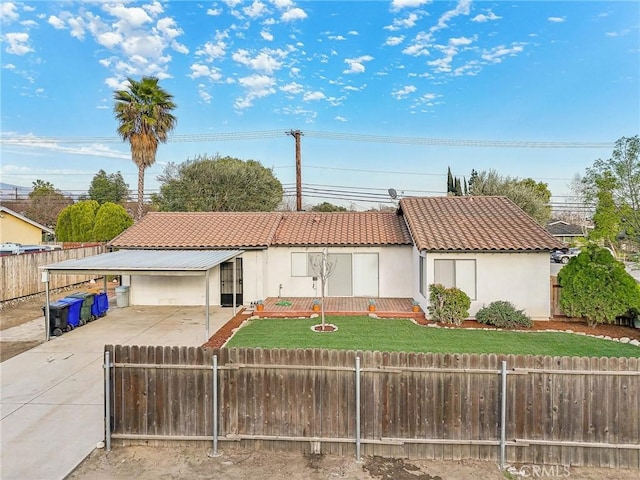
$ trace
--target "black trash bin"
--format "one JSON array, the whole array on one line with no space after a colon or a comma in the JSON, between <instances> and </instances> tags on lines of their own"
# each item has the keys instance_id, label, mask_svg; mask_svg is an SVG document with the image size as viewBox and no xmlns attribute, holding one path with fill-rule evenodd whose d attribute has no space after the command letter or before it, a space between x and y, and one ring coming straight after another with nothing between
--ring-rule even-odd
<instances>
[{"instance_id":1,"label":"black trash bin","mask_svg":"<svg viewBox=\"0 0 640 480\"><path fill-rule=\"evenodd\" d=\"M59 301L49 303L50 323L50 335L59 336L68 329L68 303ZM43 313L46 317L46 305L42 307Z\"/></svg>"}]
</instances>

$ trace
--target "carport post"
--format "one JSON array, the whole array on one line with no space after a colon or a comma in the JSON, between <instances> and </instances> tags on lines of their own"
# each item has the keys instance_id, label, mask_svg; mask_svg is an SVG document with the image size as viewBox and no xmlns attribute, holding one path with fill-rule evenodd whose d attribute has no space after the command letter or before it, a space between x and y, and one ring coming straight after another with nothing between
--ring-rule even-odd
<instances>
[{"instance_id":1,"label":"carport post","mask_svg":"<svg viewBox=\"0 0 640 480\"><path fill-rule=\"evenodd\" d=\"M45 341L50 341L50 309L49 305L50 301L49 278L49 270L42 270L42 280L45 284Z\"/></svg>"},{"instance_id":2,"label":"carport post","mask_svg":"<svg viewBox=\"0 0 640 480\"><path fill-rule=\"evenodd\" d=\"M209 309L210 311L210 294L209 287L210 289L209 282L209 270L206 270L205 275L205 286L206 284L205 297L206 308L205 315L205 342L209 340L210 320L209 315L210 317Z\"/></svg>"},{"instance_id":3,"label":"carport post","mask_svg":"<svg viewBox=\"0 0 640 480\"><path fill-rule=\"evenodd\" d=\"M236 305L237 287L236 289L237 273L236 269L237 267L237 257L233 257L233 291L232 312L234 317L235 317L236 311Z\"/></svg>"}]
</instances>

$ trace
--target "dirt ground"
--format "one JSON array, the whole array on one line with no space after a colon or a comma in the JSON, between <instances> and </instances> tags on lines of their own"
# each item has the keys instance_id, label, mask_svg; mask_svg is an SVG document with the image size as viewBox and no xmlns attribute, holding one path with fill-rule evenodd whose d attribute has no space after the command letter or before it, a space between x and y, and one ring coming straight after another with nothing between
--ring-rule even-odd
<instances>
[{"instance_id":1,"label":"dirt ground","mask_svg":"<svg viewBox=\"0 0 640 480\"><path fill-rule=\"evenodd\" d=\"M573 480L638 480L638 470L565 467L543 468L530 465L518 466L522 474L516 475L500 472L496 463L466 460L456 461L392 459L377 457L363 457L361 462L356 462L353 457L256 451L239 451L223 452L220 456L211 458L204 449L184 447L153 447L132 446L115 448L109 453L102 449L96 450L68 476L65 480L156 480L160 478L170 480L199 480L210 479L243 480L253 478L261 480L318 480L322 479L381 480L499 480L521 478L569 478Z\"/></svg>"},{"instance_id":2,"label":"dirt ground","mask_svg":"<svg viewBox=\"0 0 640 480\"><path fill-rule=\"evenodd\" d=\"M44 318L42 308L45 303L45 294L43 293L38 295L32 296L27 299L8 302L1 307L0 314L0 331L25 324L39 318L44 322ZM44 342L44 338L36 339L26 337L24 341L4 341L0 339L0 362L4 361L32 348ZM86 291L90 288L100 287L104 286L101 279L95 284L83 284L55 291L50 293L51 302L77 292ZM109 284L107 289L109 297L115 296L115 284Z\"/></svg>"}]
</instances>

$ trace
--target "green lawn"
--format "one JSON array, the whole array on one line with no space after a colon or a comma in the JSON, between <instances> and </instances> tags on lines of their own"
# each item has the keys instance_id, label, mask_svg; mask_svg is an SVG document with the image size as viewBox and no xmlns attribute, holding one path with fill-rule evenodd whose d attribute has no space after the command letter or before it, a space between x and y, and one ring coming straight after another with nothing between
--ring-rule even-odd
<instances>
[{"instance_id":1,"label":"green lawn","mask_svg":"<svg viewBox=\"0 0 640 480\"><path fill-rule=\"evenodd\" d=\"M338 325L338 331L331 333L313 333L310 326L319 323L319 319L260 319L250 321L236 332L226 346L231 347L294 348L317 348L359 350L449 353L483 353L562 356L609 357L640 357L640 347L568 333L538 332L513 332L507 331L448 329L423 327L404 319L389 320L355 316L341 317L327 317L327 323Z\"/></svg>"}]
</instances>

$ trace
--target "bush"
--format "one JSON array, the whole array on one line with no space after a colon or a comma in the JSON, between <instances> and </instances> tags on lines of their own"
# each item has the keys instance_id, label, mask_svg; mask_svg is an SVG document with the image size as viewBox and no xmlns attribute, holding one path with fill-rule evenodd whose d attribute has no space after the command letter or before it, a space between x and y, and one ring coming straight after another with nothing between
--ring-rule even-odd
<instances>
[{"instance_id":1,"label":"bush","mask_svg":"<svg viewBox=\"0 0 640 480\"><path fill-rule=\"evenodd\" d=\"M513 304L507 301L494 301L488 306L481 308L476 314L476 320L480 323L508 329L523 327L532 327L532 320L525 314L523 310L517 310Z\"/></svg>"},{"instance_id":2,"label":"bush","mask_svg":"<svg viewBox=\"0 0 640 480\"><path fill-rule=\"evenodd\" d=\"M460 289L454 287L450 288L446 288L442 285L438 284L429 285L430 301L428 308L429 313L433 320L449 324L460 325L464 319L468 318L471 301L468 295Z\"/></svg>"},{"instance_id":3,"label":"bush","mask_svg":"<svg viewBox=\"0 0 640 480\"><path fill-rule=\"evenodd\" d=\"M558 282L562 288L560 295L560 306L566 315L573 317L581 317L585 319L588 325L594 327L599 323L614 323L617 317L626 315L631 308L640 308L640 289L634 278L626 272L623 264L615 259L607 250L593 245L584 250L558 272Z\"/></svg>"}]
</instances>

